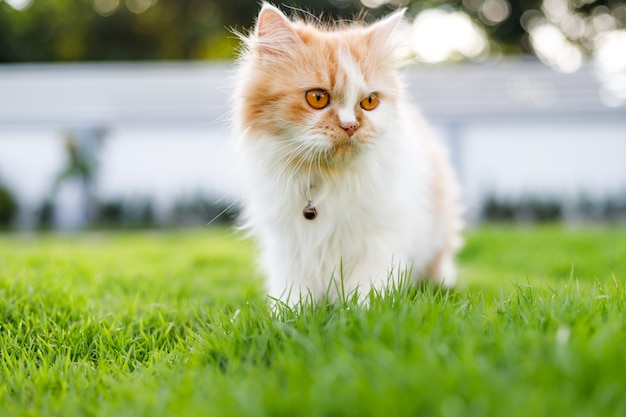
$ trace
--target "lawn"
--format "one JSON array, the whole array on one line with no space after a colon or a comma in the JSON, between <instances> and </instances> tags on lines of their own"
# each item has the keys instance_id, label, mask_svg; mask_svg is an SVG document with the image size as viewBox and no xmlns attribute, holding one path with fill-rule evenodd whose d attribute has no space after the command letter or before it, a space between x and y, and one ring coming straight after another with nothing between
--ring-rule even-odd
<instances>
[{"instance_id":1,"label":"lawn","mask_svg":"<svg viewBox=\"0 0 626 417\"><path fill-rule=\"evenodd\" d=\"M127 232L32 236L0 235L0 416L426 416L626 416L626 231L625 227L533 228L494 226L468 231L466 246L460 257L460 286L450 293L432 289L397 288L384 298L373 295L368 309L347 300L340 305L268 309L259 276L254 271L252 246L223 228L186 232Z\"/></svg>"}]
</instances>

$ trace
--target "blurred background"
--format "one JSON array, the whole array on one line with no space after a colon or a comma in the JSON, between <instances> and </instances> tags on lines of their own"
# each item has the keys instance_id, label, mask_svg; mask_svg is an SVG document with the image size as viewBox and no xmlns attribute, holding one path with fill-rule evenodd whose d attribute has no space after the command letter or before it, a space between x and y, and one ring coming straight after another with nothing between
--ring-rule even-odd
<instances>
[{"instance_id":1,"label":"blurred background","mask_svg":"<svg viewBox=\"0 0 626 417\"><path fill-rule=\"evenodd\" d=\"M247 31L259 10L257 1L226 0L0 0L0 229L36 230L53 228L63 230L108 227L158 227L203 226L217 218L216 222L231 221L237 210L237 191L227 153L229 76L238 45L232 30ZM397 8L406 7L410 25L409 42L416 64L405 70L411 98L418 103L448 146L462 184L470 222L626 221L626 0L319 0L301 1L287 0L277 5L346 20L360 15L371 21Z\"/></svg>"}]
</instances>

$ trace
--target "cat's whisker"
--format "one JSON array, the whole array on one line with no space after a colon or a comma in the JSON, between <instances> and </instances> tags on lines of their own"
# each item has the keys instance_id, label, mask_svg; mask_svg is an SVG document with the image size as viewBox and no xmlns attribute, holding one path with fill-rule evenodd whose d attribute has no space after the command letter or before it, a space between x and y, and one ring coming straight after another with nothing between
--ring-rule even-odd
<instances>
[{"instance_id":1,"label":"cat's whisker","mask_svg":"<svg viewBox=\"0 0 626 417\"><path fill-rule=\"evenodd\" d=\"M278 161L281 159L276 157L278 153L284 153L287 149L299 146L300 144L295 143L289 140L279 143L280 146L269 149L266 155L264 155L265 159ZM286 152L292 152L290 150Z\"/></svg>"},{"instance_id":2,"label":"cat's whisker","mask_svg":"<svg viewBox=\"0 0 626 417\"><path fill-rule=\"evenodd\" d=\"M287 179L288 182L291 182L297 173L303 165L307 159L307 157L311 151L311 145L308 145L304 150L303 154L299 155L300 157L297 164L296 165L292 170L289 177Z\"/></svg>"},{"instance_id":3,"label":"cat's whisker","mask_svg":"<svg viewBox=\"0 0 626 417\"><path fill-rule=\"evenodd\" d=\"M322 161L326 162L329 160L328 156L321 157L329 153L327 149L319 151L319 146L309 141L305 142L285 141L270 149L264 157L264 160L273 161L269 166L268 171L272 171L278 167L274 176L278 181L291 165L293 169L288 173L287 180L291 181L297 171L301 169L303 164L307 161L317 161L318 172L322 172ZM293 167L294 160L299 160Z\"/></svg>"},{"instance_id":4,"label":"cat's whisker","mask_svg":"<svg viewBox=\"0 0 626 417\"><path fill-rule=\"evenodd\" d=\"M291 143L285 145L278 149L275 149L267 159L275 159L274 163L269 167L270 170L274 168L278 164L284 162L287 164L300 152L300 148L304 148L305 144L299 144L295 149L291 149L287 151L285 156L282 157L275 155L279 152L283 153L284 150L294 145Z\"/></svg>"},{"instance_id":5,"label":"cat's whisker","mask_svg":"<svg viewBox=\"0 0 626 417\"><path fill-rule=\"evenodd\" d=\"M313 143L308 143L308 145L301 156L298 164L293 169L288 181L291 181L293 178L302 167L306 161L314 161L314 158L317 153L316 147Z\"/></svg>"},{"instance_id":6,"label":"cat's whisker","mask_svg":"<svg viewBox=\"0 0 626 417\"><path fill-rule=\"evenodd\" d=\"M270 150L269 155L265 158L270 160L274 160L274 163L270 167L271 170L278 164L287 161L287 163L295 157L307 146L306 143L297 143L290 141L277 148Z\"/></svg>"},{"instance_id":7,"label":"cat's whisker","mask_svg":"<svg viewBox=\"0 0 626 417\"><path fill-rule=\"evenodd\" d=\"M315 159L311 159L309 163L308 173L307 184L306 192L307 194L307 199L309 202L310 204L311 198L311 171L313 164L315 161Z\"/></svg>"},{"instance_id":8,"label":"cat's whisker","mask_svg":"<svg viewBox=\"0 0 626 417\"><path fill-rule=\"evenodd\" d=\"M325 179L326 175L325 169L324 171L322 168L322 158L324 154L325 153L320 152L317 156L318 169L319 173L322 177L322 179Z\"/></svg>"},{"instance_id":9,"label":"cat's whisker","mask_svg":"<svg viewBox=\"0 0 626 417\"><path fill-rule=\"evenodd\" d=\"M301 162L303 160L303 153L306 153L307 148L311 145L305 142L300 144L294 149L287 153L285 157L278 160L283 163L283 164L277 172L276 178L280 179L286 170L292 163L297 156ZM295 170L299 168L300 164L297 164ZM292 176L290 173L289 179L290 181Z\"/></svg>"}]
</instances>

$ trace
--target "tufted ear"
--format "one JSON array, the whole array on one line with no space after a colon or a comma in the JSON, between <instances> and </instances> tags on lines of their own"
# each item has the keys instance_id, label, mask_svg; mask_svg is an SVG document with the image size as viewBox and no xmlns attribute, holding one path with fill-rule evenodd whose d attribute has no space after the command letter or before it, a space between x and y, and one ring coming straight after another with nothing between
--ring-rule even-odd
<instances>
[{"instance_id":1,"label":"tufted ear","mask_svg":"<svg viewBox=\"0 0 626 417\"><path fill-rule=\"evenodd\" d=\"M371 43L382 46L386 45L392 36L397 30L403 19L406 9L402 8L383 19L370 26L367 34Z\"/></svg>"},{"instance_id":2,"label":"tufted ear","mask_svg":"<svg viewBox=\"0 0 626 417\"><path fill-rule=\"evenodd\" d=\"M300 41L300 39L294 30L292 24L286 16L277 8L264 2L258 17L255 32L258 43L259 53L262 55L271 55L282 54L286 48L292 47Z\"/></svg>"}]
</instances>

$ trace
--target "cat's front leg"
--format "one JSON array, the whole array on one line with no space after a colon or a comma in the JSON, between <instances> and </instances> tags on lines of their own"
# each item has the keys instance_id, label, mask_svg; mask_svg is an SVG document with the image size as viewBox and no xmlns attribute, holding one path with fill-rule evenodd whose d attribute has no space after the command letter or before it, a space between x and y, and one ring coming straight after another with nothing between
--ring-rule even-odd
<instances>
[{"instance_id":1,"label":"cat's front leg","mask_svg":"<svg viewBox=\"0 0 626 417\"><path fill-rule=\"evenodd\" d=\"M437 285L440 285L445 288L453 288L456 284L456 278L457 274L456 267L454 260L454 251L444 249L437 255L430 265L425 278L429 279Z\"/></svg>"},{"instance_id":2,"label":"cat's front leg","mask_svg":"<svg viewBox=\"0 0 626 417\"><path fill-rule=\"evenodd\" d=\"M362 256L352 264L350 269L346 274L343 281L343 286L344 294L349 298L354 295L354 291L358 293L358 299L362 302L367 302L370 294L373 291L379 294L384 294L391 289L400 285L404 280L408 280L411 272L411 266L409 262L396 256L392 252L386 251L376 255Z\"/></svg>"},{"instance_id":3,"label":"cat's front leg","mask_svg":"<svg viewBox=\"0 0 626 417\"><path fill-rule=\"evenodd\" d=\"M323 280L322 276L331 276L331 271L320 272L320 263L311 265L306 260L289 251L283 252L276 252L267 268L267 279L266 286L268 295L271 300L276 300L291 307L301 304L308 304L319 301L324 297L327 292L328 286L328 279Z\"/></svg>"}]
</instances>

